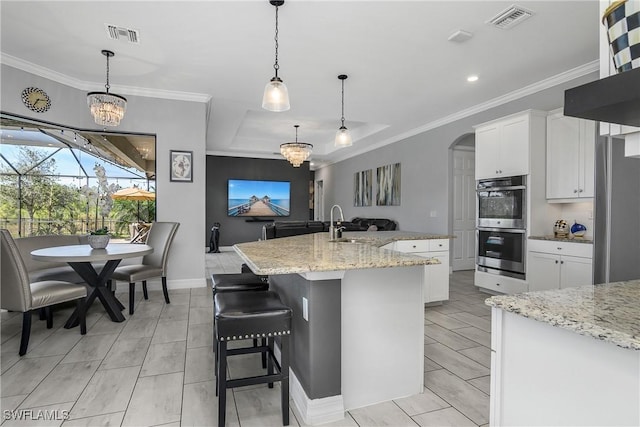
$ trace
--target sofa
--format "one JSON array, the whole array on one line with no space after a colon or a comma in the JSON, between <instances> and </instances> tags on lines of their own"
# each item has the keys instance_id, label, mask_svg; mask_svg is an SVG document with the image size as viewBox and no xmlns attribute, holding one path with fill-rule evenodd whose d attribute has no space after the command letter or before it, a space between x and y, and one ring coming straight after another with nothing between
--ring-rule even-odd
<instances>
[{"instance_id":1,"label":"sofa","mask_svg":"<svg viewBox=\"0 0 640 427\"><path fill-rule=\"evenodd\" d=\"M262 227L262 240L321 232L328 232L329 226L329 222L313 221L275 221ZM371 230L371 226L375 226L377 231L383 231L394 230L398 227L394 220L375 218L363 218L357 217L349 221L342 221L338 224L343 227L345 231L364 231Z\"/></svg>"},{"instance_id":2,"label":"sofa","mask_svg":"<svg viewBox=\"0 0 640 427\"><path fill-rule=\"evenodd\" d=\"M87 235L46 235L44 236L34 236L14 239L18 248L27 270L31 282L50 280L56 280L67 281L73 283L84 283L84 281L67 263L61 262L51 262L34 260L31 256L32 251L48 247L84 244L88 244ZM99 272L101 266L94 265Z\"/></svg>"}]
</instances>

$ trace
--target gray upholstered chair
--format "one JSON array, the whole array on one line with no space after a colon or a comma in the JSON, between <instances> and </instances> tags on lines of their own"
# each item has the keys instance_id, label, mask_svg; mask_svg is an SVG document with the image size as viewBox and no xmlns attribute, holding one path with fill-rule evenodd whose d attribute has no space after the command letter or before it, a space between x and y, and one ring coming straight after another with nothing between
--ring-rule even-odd
<instances>
[{"instance_id":1,"label":"gray upholstered chair","mask_svg":"<svg viewBox=\"0 0 640 427\"><path fill-rule=\"evenodd\" d=\"M16 244L8 230L0 229L1 274L0 293L1 308L12 311L23 312L23 324L19 355L23 356L27 351L31 328L31 319L33 311L46 308L47 328L52 328L52 315L48 307L61 303L76 300L82 335L86 334L85 307L85 298L88 294L85 285L55 280L49 280L30 283L26 267Z\"/></svg>"},{"instance_id":2,"label":"gray upholstered chair","mask_svg":"<svg viewBox=\"0 0 640 427\"><path fill-rule=\"evenodd\" d=\"M168 255L171 244L179 226L179 223L171 222L153 222L149 232L146 244L154 248L154 252L143 257L141 264L127 265L116 268L110 279L114 280L125 281L129 283L129 314L134 314L135 282L142 281L144 298L148 299L147 285L146 280L157 277L161 277L164 296L166 303L170 303L167 287L166 276Z\"/></svg>"}]
</instances>

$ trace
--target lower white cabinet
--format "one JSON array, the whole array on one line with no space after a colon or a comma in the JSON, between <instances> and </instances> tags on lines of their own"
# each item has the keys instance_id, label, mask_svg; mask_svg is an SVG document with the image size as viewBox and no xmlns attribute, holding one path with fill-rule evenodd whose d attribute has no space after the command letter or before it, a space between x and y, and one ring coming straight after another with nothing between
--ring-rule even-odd
<instances>
[{"instance_id":1,"label":"lower white cabinet","mask_svg":"<svg viewBox=\"0 0 640 427\"><path fill-rule=\"evenodd\" d=\"M536 291L563 288L593 284L592 273L592 243L581 243L529 240L528 244L527 279L530 291Z\"/></svg>"},{"instance_id":2,"label":"lower white cabinet","mask_svg":"<svg viewBox=\"0 0 640 427\"><path fill-rule=\"evenodd\" d=\"M414 255L438 259L441 263L437 265L425 265L424 270L424 303L430 302L445 301L449 299L449 239L429 239L427 240L399 240L394 243L394 250L405 253L410 253Z\"/></svg>"},{"instance_id":3,"label":"lower white cabinet","mask_svg":"<svg viewBox=\"0 0 640 427\"><path fill-rule=\"evenodd\" d=\"M506 276L489 273L475 270L474 283L477 287L494 292L509 294L514 294L528 291L528 286L526 281Z\"/></svg>"}]
</instances>

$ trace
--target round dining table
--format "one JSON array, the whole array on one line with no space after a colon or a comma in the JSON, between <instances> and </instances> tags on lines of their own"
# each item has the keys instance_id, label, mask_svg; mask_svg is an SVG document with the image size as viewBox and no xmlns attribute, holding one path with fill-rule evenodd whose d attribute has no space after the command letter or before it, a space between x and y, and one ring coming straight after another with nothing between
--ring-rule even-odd
<instances>
[{"instance_id":1,"label":"round dining table","mask_svg":"<svg viewBox=\"0 0 640 427\"><path fill-rule=\"evenodd\" d=\"M39 249L32 251L31 255L34 260L54 262L67 262L79 276L89 285L90 289L85 302L85 313L97 297L114 323L126 320L121 312L124 307L107 286L109 279L118 265L123 259L142 256L152 253L154 249L150 246L145 244L109 243L105 249L94 249L87 245L78 245L58 246ZM77 309L65 324L67 329L75 326L79 323ZM93 264L105 262L100 272L97 272Z\"/></svg>"}]
</instances>

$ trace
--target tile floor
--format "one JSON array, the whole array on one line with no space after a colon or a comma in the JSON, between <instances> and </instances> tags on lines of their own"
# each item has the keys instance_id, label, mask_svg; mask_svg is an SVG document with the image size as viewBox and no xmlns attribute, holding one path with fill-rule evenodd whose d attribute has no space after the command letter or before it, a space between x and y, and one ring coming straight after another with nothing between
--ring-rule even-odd
<instances>
[{"instance_id":1,"label":"tile floor","mask_svg":"<svg viewBox=\"0 0 640 427\"><path fill-rule=\"evenodd\" d=\"M214 388L211 329L212 321L210 289L171 290L171 304L165 306L161 291L150 291L149 300L145 302L138 294L135 314L122 323L112 323L98 304L93 306L88 317L88 333L82 337L77 329L65 330L62 326L71 309L57 311L54 317L54 329L46 330L44 322L34 319L28 354L21 358L17 355L20 336L21 314L1 313L1 390L2 426L22 425L53 426L200 426L217 425L217 407ZM350 411L336 426L400 426L485 425L489 418L490 328L490 309L482 303L486 297L473 286L473 271L455 273L451 276L450 299L446 304L425 308L425 389L423 394ZM234 389L229 395L227 409L228 426L281 426L278 385L274 389L258 386ZM234 252L226 251L219 254L207 254L207 272L234 273L240 271L240 260ZM231 376L244 375L260 364L250 355L232 358L229 365ZM30 421L6 419L11 410L24 410L40 419ZM290 425L302 425L302 420L291 406ZM67 420L44 420L50 415ZM119 299L124 303L129 299L123 294Z\"/></svg>"}]
</instances>

